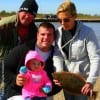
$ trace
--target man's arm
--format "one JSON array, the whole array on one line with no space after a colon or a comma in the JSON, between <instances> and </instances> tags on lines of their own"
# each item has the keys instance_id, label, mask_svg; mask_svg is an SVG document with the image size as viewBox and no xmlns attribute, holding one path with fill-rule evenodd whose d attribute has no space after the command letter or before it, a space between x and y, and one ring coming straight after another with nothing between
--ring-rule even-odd
<instances>
[{"instance_id":1,"label":"man's arm","mask_svg":"<svg viewBox=\"0 0 100 100\"><path fill-rule=\"evenodd\" d=\"M19 49L15 48L5 57L4 62L4 76L5 84L9 84L7 85L14 84L11 82L14 82L17 72L17 70L19 62L19 58L18 55L19 57L18 50Z\"/></svg>"}]
</instances>

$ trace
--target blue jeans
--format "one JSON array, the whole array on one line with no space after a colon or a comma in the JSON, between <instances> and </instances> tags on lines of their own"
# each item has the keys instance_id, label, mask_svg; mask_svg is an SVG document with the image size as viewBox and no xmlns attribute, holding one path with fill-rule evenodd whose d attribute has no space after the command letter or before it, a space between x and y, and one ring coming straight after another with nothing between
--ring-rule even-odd
<instances>
[{"instance_id":1,"label":"blue jeans","mask_svg":"<svg viewBox=\"0 0 100 100\"><path fill-rule=\"evenodd\" d=\"M76 95L70 95L65 92L64 93L65 100L88 100L88 96L82 95L78 95L80 96Z\"/></svg>"},{"instance_id":2,"label":"blue jeans","mask_svg":"<svg viewBox=\"0 0 100 100\"><path fill-rule=\"evenodd\" d=\"M4 97L6 96L1 96L1 93L0 96L0 100L8 100Z\"/></svg>"}]
</instances>

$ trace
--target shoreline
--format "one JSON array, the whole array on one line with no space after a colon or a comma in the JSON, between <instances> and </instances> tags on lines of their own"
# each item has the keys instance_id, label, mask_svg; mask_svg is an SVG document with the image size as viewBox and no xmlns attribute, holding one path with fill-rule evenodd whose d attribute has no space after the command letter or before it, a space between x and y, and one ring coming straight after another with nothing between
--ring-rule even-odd
<instances>
[{"instance_id":1,"label":"shoreline","mask_svg":"<svg viewBox=\"0 0 100 100\"><path fill-rule=\"evenodd\" d=\"M58 22L58 20L56 19L45 19L47 18L43 19L36 18L35 21L36 22L45 22L43 21L52 22ZM79 20L83 22L100 22L100 19L77 19L75 20Z\"/></svg>"}]
</instances>

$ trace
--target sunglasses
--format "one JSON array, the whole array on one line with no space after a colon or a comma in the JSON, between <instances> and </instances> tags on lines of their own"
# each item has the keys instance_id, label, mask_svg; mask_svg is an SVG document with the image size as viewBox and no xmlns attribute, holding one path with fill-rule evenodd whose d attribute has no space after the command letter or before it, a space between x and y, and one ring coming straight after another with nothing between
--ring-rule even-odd
<instances>
[{"instance_id":1,"label":"sunglasses","mask_svg":"<svg viewBox=\"0 0 100 100\"><path fill-rule=\"evenodd\" d=\"M61 24L62 20L64 22L70 22L70 18L72 17L68 18L60 19L58 18L59 23L60 22Z\"/></svg>"}]
</instances>

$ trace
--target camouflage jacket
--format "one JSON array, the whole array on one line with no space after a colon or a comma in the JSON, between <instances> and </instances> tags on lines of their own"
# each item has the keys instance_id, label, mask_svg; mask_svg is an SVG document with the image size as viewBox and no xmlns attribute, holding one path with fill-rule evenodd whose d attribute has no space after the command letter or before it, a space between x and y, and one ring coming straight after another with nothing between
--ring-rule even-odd
<instances>
[{"instance_id":1,"label":"camouflage jacket","mask_svg":"<svg viewBox=\"0 0 100 100\"><path fill-rule=\"evenodd\" d=\"M8 54L11 49L17 45L18 45L18 29L17 31L18 25L18 15L13 15L13 16L2 18L0 21L0 59L3 59L5 55L6 56ZM37 27L36 26L33 21L30 25L29 29L29 33L27 37L27 41L30 40L34 39L35 38L36 38Z\"/></svg>"}]
</instances>

